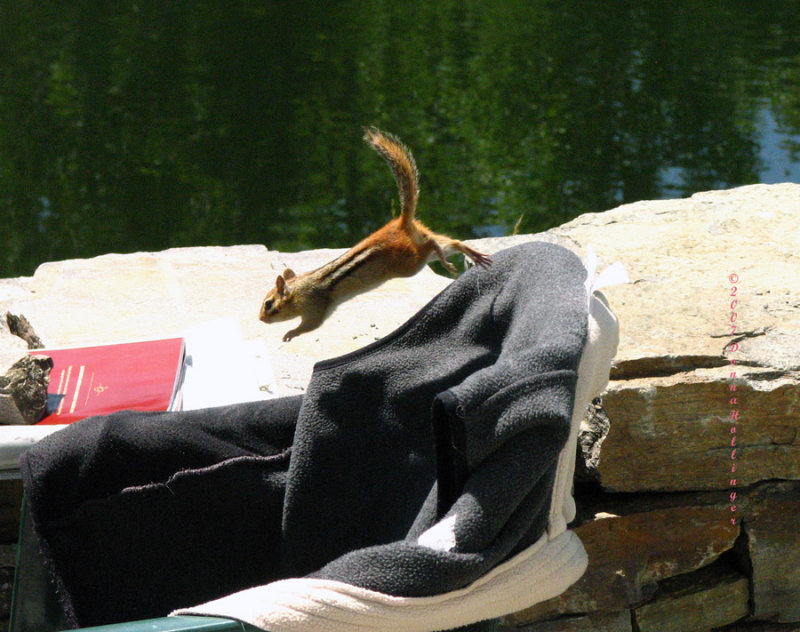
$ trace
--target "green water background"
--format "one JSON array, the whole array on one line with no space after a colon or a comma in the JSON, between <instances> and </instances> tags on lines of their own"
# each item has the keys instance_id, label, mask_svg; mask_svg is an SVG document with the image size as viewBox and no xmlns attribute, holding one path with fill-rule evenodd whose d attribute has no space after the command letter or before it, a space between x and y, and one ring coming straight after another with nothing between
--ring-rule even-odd
<instances>
[{"instance_id":1,"label":"green water background","mask_svg":"<svg viewBox=\"0 0 800 632\"><path fill-rule=\"evenodd\" d=\"M8 2L0 4L0 277L30 275L41 261L183 246L259 243L282 250L350 246L397 213L396 191L386 165L361 142L361 126L373 124L397 134L413 149L423 177L419 217L434 229L461 238L543 230L579 215L638 200L679 197L698 191L759 182L800 181L800 2L530 0L369 2L200 1L196 2L84 2Z\"/></svg>"}]
</instances>

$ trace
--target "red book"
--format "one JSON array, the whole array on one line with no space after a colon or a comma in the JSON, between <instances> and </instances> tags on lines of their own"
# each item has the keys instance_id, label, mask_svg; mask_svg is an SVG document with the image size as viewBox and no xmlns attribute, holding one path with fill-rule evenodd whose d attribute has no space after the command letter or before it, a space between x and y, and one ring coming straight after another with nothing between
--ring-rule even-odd
<instances>
[{"instance_id":1,"label":"red book","mask_svg":"<svg viewBox=\"0 0 800 632\"><path fill-rule=\"evenodd\" d=\"M68 424L88 416L107 414L120 410L161 411L179 408L180 387L183 375L184 343L182 338L113 344L89 347L33 350L32 354L50 356L53 360L48 391L48 414L39 424Z\"/></svg>"}]
</instances>

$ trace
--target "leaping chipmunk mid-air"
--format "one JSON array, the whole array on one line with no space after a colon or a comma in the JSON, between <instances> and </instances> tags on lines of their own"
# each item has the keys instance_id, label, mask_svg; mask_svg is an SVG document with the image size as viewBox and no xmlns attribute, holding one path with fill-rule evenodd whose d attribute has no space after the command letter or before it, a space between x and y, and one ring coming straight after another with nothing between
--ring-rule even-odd
<instances>
[{"instance_id":1,"label":"leaping chipmunk mid-air","mask_svg":"<svg viewBox=\"0 0 800 632\"><path fill-rule=\"evenodd\" d=\"M384 158L393 172L400 193L400 216L393 219L345 253L322 267L299 275L288 269L277 277L275 286L266 296L260 309L260 320L266 323L279 322L301 316L300 325L284 334L284 342L320 326L339 304L356 295L374 288L391 278L412 276L418 272L430 261L437 259L454 275L458 271L445 257L459 252L470 258L474 264L485 267L491 263L490 257L475 250L460 241L433 232L414 218L419 192L417 167L411 152L395 137L370 126L365 131L364 140Z\"/></svg>"}]
</instances>

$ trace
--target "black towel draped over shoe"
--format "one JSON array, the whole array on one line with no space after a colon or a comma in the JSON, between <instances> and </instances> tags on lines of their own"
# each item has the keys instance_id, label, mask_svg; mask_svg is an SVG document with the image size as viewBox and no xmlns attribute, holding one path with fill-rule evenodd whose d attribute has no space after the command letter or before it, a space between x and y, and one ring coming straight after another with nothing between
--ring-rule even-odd
<instances>
[{"instance_id":1,"label":"black towel draped over shoe","mask_svg":"<svg viewBox=\"0 0 800 632\"><path fill-rule=\"evenodd\" d=\"M317 363L305 395L196 411L161 413L126 412L82 420L41 441L21 458L24 484L34 525L71 622L82 626L165 615L168 611L283 578L304 577L333 580L400 597L427 597L462 588L540 539L545 532L558 456L569 435L577 371L587 332L586 271L578 257L560 246L536 241L497 253L489 269L470 268L394 333L354 353Z\"/></svg>"}]
</instances>

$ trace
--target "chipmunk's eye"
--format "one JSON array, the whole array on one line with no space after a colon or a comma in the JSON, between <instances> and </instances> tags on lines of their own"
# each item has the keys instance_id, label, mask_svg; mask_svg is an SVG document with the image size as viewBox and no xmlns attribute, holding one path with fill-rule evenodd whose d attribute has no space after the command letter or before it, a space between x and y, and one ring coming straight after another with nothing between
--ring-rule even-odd
<instances>
[{"instance_id":1,"label":"chipmunk's eye","mask_svg":"<svg viewBox=\"0 0 800 632\"><path fill-rule=\"evenodd\" d=\"M264 304L264 308L266 311L270 311L271 310L273 305L273 301L270 299L271 300L267 300Z\"/></svg>"}]
</instances>

